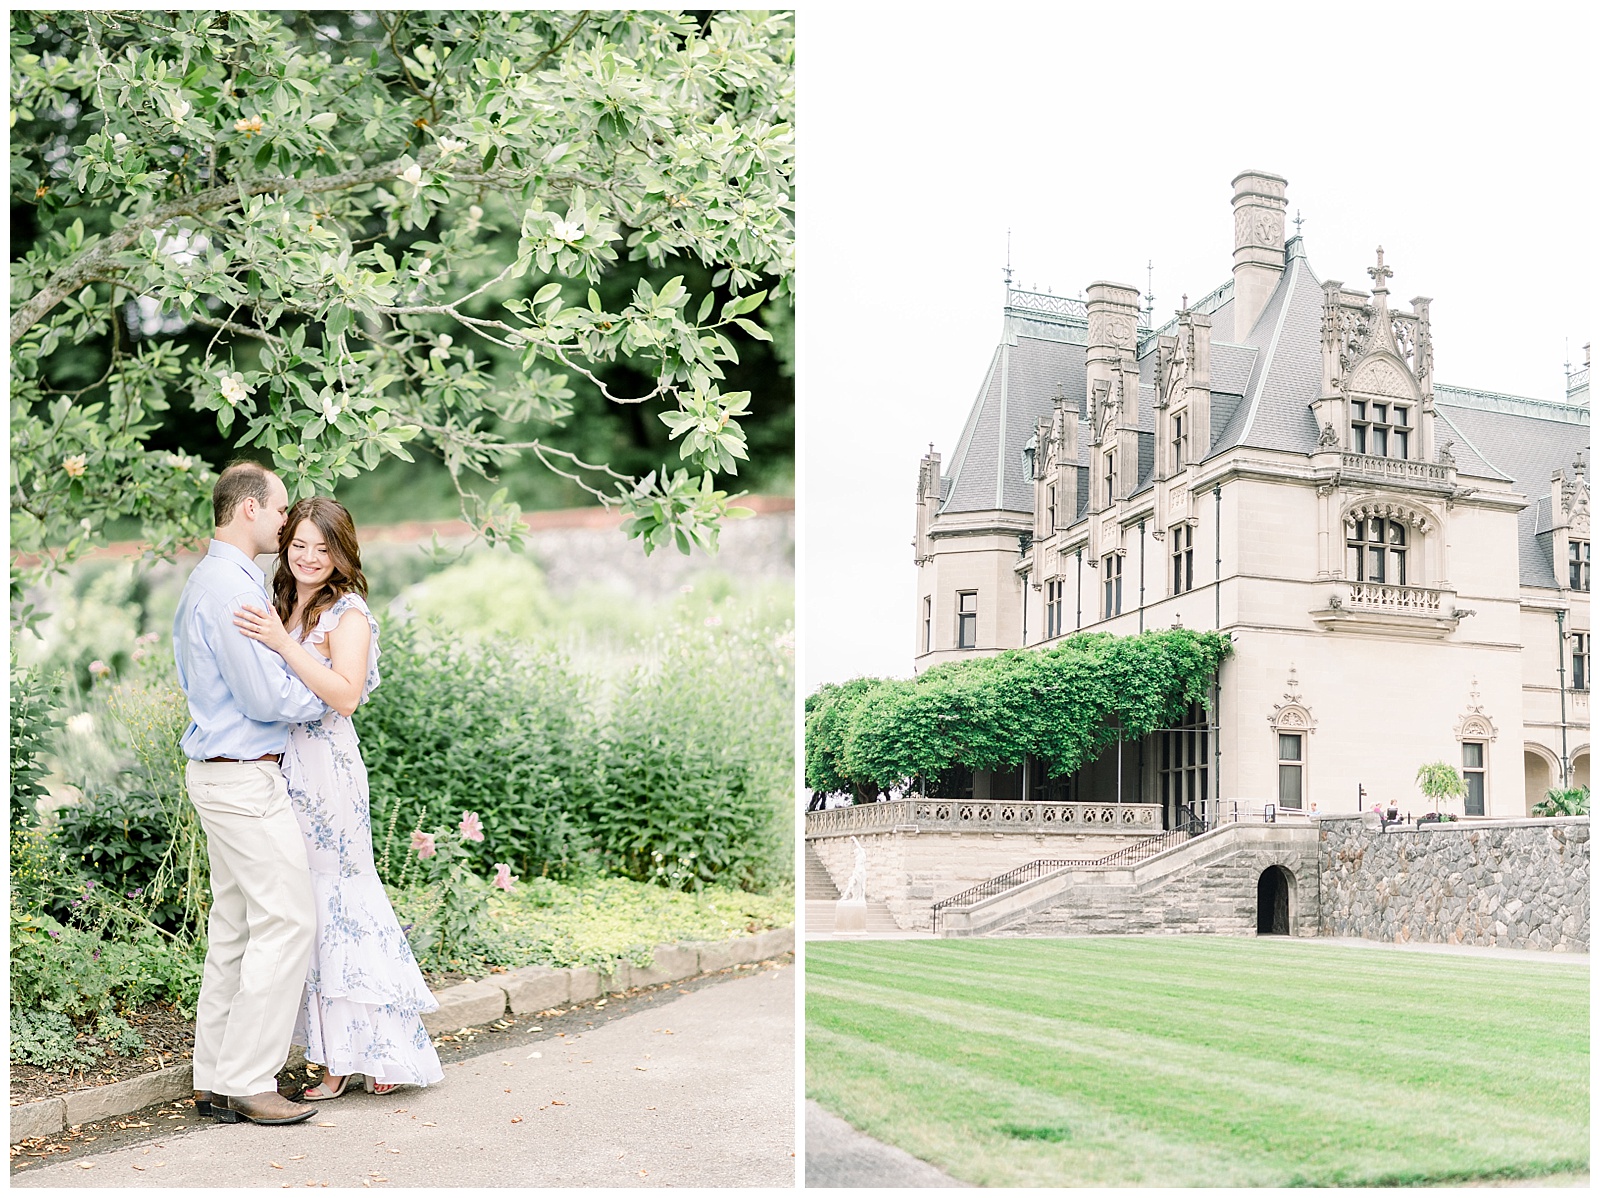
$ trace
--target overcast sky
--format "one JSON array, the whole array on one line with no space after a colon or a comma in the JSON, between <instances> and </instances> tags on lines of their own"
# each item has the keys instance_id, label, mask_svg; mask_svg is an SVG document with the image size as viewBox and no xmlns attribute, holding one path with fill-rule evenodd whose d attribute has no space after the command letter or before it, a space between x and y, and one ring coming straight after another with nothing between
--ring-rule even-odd
<instances>
[{"instance_id":1,"label":"overcast sky","mask_svg":"<svg viewBox=\"0 0 1600 1198\"><path fill-rule=\"evenodd\" d=\"M1309 263L1317 275L1367 290L1375 246L1383 245L1394 304L1431 296L1437 381L1557 401L1564 397L1563 361L1580 364L1591 333L1592 247L1590 29L1577 8L1506 7L1495 14L1321 5L1315 25L1268 10L1209 4L1189 11L1105 5L1052 12L971 5L957 13L800 10L799 346L801 683L804 691L861 674L910 675L914 628L913 502L918 461L931 440L948 463L1001 331L1007 241L1017 284L1074 296L1099 278L1145 287L1152 261L1156 324L1231 277L1231 179L1244 168L1287 178L1288 217L1300 212Z\"/></svg>"}]
</instances>

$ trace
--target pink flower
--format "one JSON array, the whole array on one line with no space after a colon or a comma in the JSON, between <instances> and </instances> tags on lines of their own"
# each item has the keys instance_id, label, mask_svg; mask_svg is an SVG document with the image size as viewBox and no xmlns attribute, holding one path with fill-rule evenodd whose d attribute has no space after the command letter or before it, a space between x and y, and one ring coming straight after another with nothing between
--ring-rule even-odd
<instances>
[{"instance_id":1,"label":"pink flower","mask_svg":"<svg viewBox=\"0 0 1600 1198\"><path fill-rule=\"evenodd\" d=\"M496 871L496 875L493 881L493 885L509 892L517 879L510 871L509 865L505 863L496 863L494 867Z\"/></svg>"},{"instance_id":2,"label":"pink flower","mask_svg":"<svg viewBox=\"0 0 1600 1198\"><path fill-rule=\"evenodd\" d=\"M102 660L97 659L89 663L88 669L91 674L96 677L101 677L108 676L111 672L110 667Z\"/></svg>"},{"instance_id":3,"label":"pink flower","mask_svg":"<svg viewBox=\"0 0 1600 1198\"><path fill-rule=\"evenodd\" d=\"M484 836L481 823L475 812L465 812L459 826L463 839L480 842L484 841Z\"/></svg>"},{"instance_id":4,"label":"pink flower","mask_svg":"<svg viewBox=\"0 0 1600 1198\"><path fill-rule=\"evenodd\" d=\"M420 831L413 831L411 847L418 854L419 858L424 859L434 856L437 852L434 835Z\"/></svg>"}]
</instances>

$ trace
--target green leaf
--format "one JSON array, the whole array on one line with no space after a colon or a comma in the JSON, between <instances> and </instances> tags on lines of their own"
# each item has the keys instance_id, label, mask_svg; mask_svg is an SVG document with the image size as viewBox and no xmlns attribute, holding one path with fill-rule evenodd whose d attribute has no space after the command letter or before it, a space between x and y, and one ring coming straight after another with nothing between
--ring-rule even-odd
<instances>
[{"instance_id":1,"label":"green leaf","mask_svg":"<svg viewBox=\"0 0 1600 1198\"><path fill-rule=\"evenodd\" d=\"M742 329L749 335L759 341L769 342L773 339L770 334L750 320L741 317L734 319L733 323Z\"/></svg>"}]
</instances>

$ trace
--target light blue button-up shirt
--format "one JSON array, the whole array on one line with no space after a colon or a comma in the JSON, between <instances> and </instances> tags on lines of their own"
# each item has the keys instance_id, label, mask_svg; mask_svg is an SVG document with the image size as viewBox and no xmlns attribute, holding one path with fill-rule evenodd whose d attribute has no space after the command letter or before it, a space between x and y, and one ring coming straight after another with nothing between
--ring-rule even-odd
<instances>
[{"instance_id":1,"label":"light blue button-up shirt","mask_svg":"<svg viewBox=\"0 0 1600 1198\"><path fill-rule=\"evenodd\" d=\"M180 599L174 623L173 639L179 682L187 698L192 721L180 741L185 755L194 761L220 757L248 760L285 750L289 723L309 722L324 715L328 708L288 668L280 656L246 636L232 622L233 615L244 602L264 608L270 605L262 571L239 548L212 539L207 555L190 575Z\"/></svg>"}]
</instances>

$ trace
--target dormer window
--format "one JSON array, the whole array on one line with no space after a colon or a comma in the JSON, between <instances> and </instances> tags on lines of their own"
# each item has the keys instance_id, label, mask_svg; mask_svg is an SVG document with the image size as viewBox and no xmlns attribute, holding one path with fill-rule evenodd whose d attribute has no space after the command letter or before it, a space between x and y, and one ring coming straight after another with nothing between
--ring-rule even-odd
<instances>
[{"instance_id":1,"label":"dormer window","mask_svg":"<svg viewBox=\"0 0 1600 1198\"><path fill-rule=\"evenodd\" d=\"M1351 400L1351 445L1354 452L1374 456L1408 459L1412 428L1409 405L1388 401L1366 400Z\"/></svg>"},{"instance_id":2,"label":"dormer window","mask_svg":"<svg viewBox=\"0 0 1600 1198\"><path fill-rule=\"evenodd\" d=\"M1569 559L1569 588L1576 591L1590 592L1591 543L1587 540L1568 539Z\"/></svg>"},{"instance_id":3,"label":"dormer window","mask_svg":"<svg viewBox=\"0 0 1600 1198\"><path fill-rule=\"evenodd\" d=\"M1188 462L1188 434L1185 414L1180 413L1172 416L1171 461L1171 471L1175 473L1182 470Z\"/></svg>"}]
</instances>

